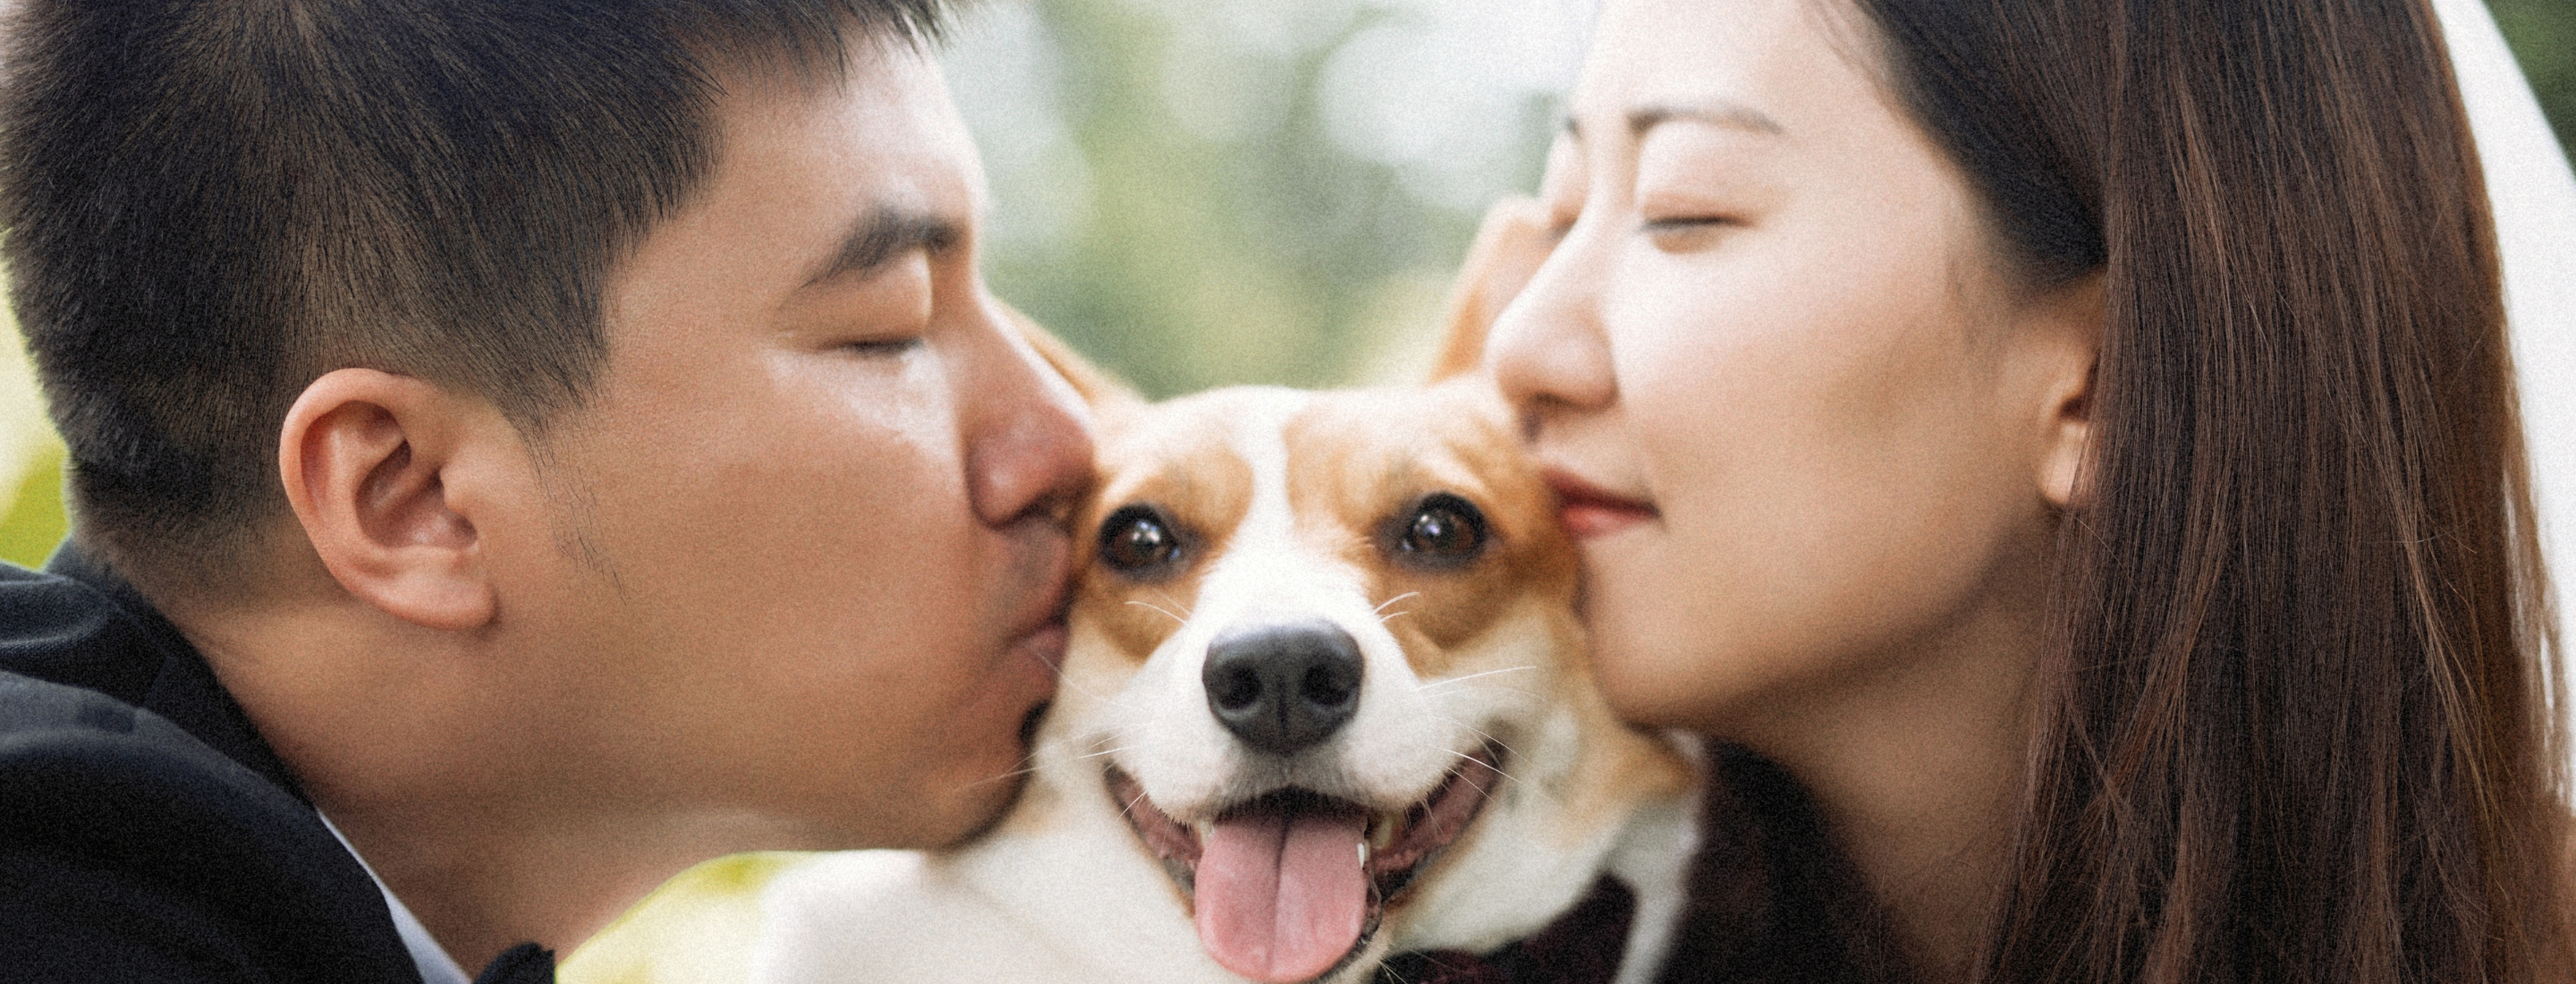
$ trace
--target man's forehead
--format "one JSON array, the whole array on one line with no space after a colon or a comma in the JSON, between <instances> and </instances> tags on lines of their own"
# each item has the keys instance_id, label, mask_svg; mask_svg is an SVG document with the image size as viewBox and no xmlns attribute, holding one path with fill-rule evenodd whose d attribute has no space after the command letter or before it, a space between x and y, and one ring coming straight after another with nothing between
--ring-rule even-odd
<instances>
[{"instance_id":1,"label":"man's forehead","mask_svg":"<svg viewBox=\"0 0 2576 984\"><path fill-rule=\"evenodd\" d=\"M856 52L836 79L741 71L723 79L713 111L714 162L686 204L655 225L611 276L612 321L659 310L700 323L770 317L821 281L847 282L846 273L892 258L971 242L983 198L981 164L930 58L905 46L875 46L865 59Z\"/></svg>"},{"instance_id":2,"label":"man's forehead","mask_svg":"<svg viewBox=\"0 0 2576 984\"><path fill-rule=\"evenodd\" d=\"M873 39L853 39L841 58L791 57L783 53L763 57L733 58L711 63L716 127L720 135L792 123L840 107L856 104L889 109L935 97L944 104L946 95L939 83L935 62L910 45Z\"/></svg>"},{"instance_id":3,"label":"man's forehead","mask_svg":"<svg viewBox=\"0 0 2576 984\"><path fill-rule=\"evenodd\" d=\"M735 213L717 220L768 221L783 235L828 236L808 246L836 251L857 232L875 230L863 239L903 246L955 237L970 227L984 201L980 161L932 60L907 46L864 41L839 72L744 71L723 79L715 107L715 157L700 205ZM930 224L945 224L951 230L935 236Z\"/></svg>"},{"instance_id":4,"label":"man's forehead","mask_svg":"<svg viewBox=\"0 0 2576 984\"><path fill-rule=\"evenodd\" d=\"M781 168L833 173L842 183L873 185L871 212L880 206L912 211L942 212L979 209L983 199L981 164L934 61L909 45L861 40L839 71L744 70L721 80L716 106L715 180L725 181L730 170L753 169L762 180L778 180ZM969 215L947 216L961 222Z\"/></svg>"}]
</instances>

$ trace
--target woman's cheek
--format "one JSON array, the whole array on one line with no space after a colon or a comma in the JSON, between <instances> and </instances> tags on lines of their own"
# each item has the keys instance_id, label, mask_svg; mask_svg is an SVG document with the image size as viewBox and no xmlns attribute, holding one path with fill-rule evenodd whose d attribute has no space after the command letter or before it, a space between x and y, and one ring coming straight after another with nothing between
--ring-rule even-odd
<instances>
[{"instance_id":1,"label":"woman's cheek","mask_svg":"<svg viewBox=\"0 0 2576 984\"><path fill-rule=\"evenodd\" d=\"M1711 664L1715 651L1699 630L1707 628L1676 617L1689 596L1707 587L1674 576L1664 565L1671 558L1651 548L1658 532L1641 531L1586 546L1587 578L1585 613L1596 644L1594 659L1599 682L1614 710L1625 719L1652 726L1689 727L1697 724L1695 709L1703 705L1710 679L1718 676Z\"/></svg>"},{"instance_id":2,"label":"woman's cheek","mask_svg":"<svg viewBox=\"0 0 2576 984\"><path fill-rule=\"evenodd\" d=\"M1727 263L1704 263L1694 276L1635 285L1609 323L1626 431L1661 518L1637 533L1587 544L1592 624L1602 645L1603 683L1621 712L1640 720L1717 731L1771 695L1818 686L1847 665L1858 635L1877 628L1866 606L1892 587L1870 561L1880 546L1877 534L1905 522L1874 489L1887 462L1877 436L1844 427L1835 394L1867 372L1874 325L1820 299L1740 290Z\"/></svg>"},{"instance_id":3,"label":"woman's cheek","mask_svg":"<svg viewBox=\"0 0 2576 984\"><path fill-rule=\"evenodd\" d=\"M1712 292L1709 274L1652 254L1623 261L1603 312L1621 404L1618 433L1659 511L1658 521L1585 543L1587 619L1597 641L1602 683L1615 708L1628 719L1666 726L1696 726L1695 709L1719 702L1745 670L1728 639L1746 628L1728 600L1742 594L1727 572L1738 569L1740 540L1722 534L1746 517L1728 518L1730 460L1745 457L1734 409L1745 401L1739 354L1725 351L1738 343L1738 324Z\"/></svg>"}]
</instances>

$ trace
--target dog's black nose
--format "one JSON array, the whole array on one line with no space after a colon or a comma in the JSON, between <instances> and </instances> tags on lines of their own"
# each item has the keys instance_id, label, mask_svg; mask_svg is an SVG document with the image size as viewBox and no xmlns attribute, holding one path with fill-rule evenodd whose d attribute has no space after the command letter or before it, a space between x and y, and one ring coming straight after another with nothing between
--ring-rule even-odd
<instances>
[{"instance_id":1,"label":"dog's black nose","mask_svg":"<svg viewBox=\"0 0 2576 984\"><path fill-rule=\"evenodd\" d=\"M1211 642L1202 675L1210 710L1233 734L1255 749L1287 756L1322 742L1347 723L1357 709L1363 666L1358 646L1348 634L1329 622L1315 620L1232 629Z\"/></svg>"}]
</instances>

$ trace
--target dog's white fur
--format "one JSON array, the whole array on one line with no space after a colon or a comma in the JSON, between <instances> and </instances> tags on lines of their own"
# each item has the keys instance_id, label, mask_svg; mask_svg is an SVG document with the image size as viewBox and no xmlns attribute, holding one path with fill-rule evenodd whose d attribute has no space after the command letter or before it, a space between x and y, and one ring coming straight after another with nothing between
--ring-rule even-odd
<instances>
[{"instance_id":1,"label":"dog's white fur","mask_svg":"<svg viewBox=\"0 0 2576 984\"><path fill-rule=\"evenodd\" d=\"M1289 425L1320 401L1373 398L1392 410L1500 413L1474 396L1351 396L1244 387L1126 411L1136 425L1104 424L1104 497L1124 495L1118 455L1134 446L1169 447L1173 433L1202 432L1250 470L1250 502L1194 584L1144 595L1175 624L1141 664L1101 627L1107 616L1077 602L1060 696L1037 735L1028 785L1017 807L990 835L955 853L861 852L822 856L778 874L760 899L764 918L750 968L754 981L1240 981L1203 952L1185 896L1111 801L1103 768L1113 761L1173 818L1203 818L1246 792L1244 769L1286 767L1253 762L1209 711L1200 673L1210 638L1231 626L1289 617L1325 617L1359 641L1367 684L1333 756L1301 758L1292 782L1329 793L1384 802L1425 797L1462 758L1495 740L1506 746L1505 779L1471 827L1425 867L1361 952L1328 980L1364 982L1388 953L1417 949L1490 950L1536 931L1574 903L1605 870L1626 881L1640 899L1622 980L1643 980L1657 962L1679 907L1693 805L1671 750L1616 723L1590 687L1566 598L1518 593L1426 679L1389 627L1410 602L1371 597L1367 568L1291 506ZM1521 525L1555 522L1546 515L1512 517ZM1116 501L1093 507L1091 523ZM1489 424L1508 443L1507 425Z\"/></svg>"}]
</instances>

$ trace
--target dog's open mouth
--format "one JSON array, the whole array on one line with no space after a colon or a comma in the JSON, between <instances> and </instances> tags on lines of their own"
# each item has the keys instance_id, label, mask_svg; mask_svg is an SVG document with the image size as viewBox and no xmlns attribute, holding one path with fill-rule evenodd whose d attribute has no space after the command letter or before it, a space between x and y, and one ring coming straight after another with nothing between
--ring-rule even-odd
<instances>
[{"instance_id":1,"label":"dog's open mouth","mask_svg":"<svg viewBox=\"0 0 2576 984\"><path fill-rule=\"evenodd\" d=\"M1226 808L1213 820L1192 826L1178 823L1146 798L1138 782L1113 766L1107 770L1108 789L1137 833L1191 899L1199 937L1210 955L1229 970L1268 983L1312 980L1338 969L1364 947L1376 930L1387 902L1400 896L1421 869L1470 825L1501 778L1498 749L1490 746L1467 759L1424 799L1398 812L1369 811L1363 805L1292 787Z\"/></svg>"}]
</instances>

